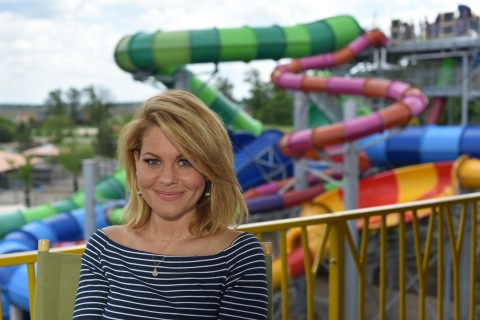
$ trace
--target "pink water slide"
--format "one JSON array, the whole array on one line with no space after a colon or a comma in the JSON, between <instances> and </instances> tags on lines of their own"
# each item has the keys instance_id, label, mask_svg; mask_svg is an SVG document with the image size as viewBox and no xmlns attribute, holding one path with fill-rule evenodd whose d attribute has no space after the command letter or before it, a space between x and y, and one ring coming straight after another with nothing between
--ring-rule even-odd
<instances>
[{"instance_id":1,"label":"pink water slide","mask_svg":"<svg viewBox=\"0 0 480 320\"><path fill-rule=\"evenodd\" d=\"M271 75L272 80L278 87L306 92L324 92L330 94L346 94L363 96L371 98L385 98L395 101L392 105L368 115L343 122L325 126L306 129L293 132L282 137L279 143L279 148L284 155L292 157L299 157L316 158L316 149L322 149L328 146L355 140L377 133L393 127L407 125L410 119L422 113L428 104L428 100L421 90L404 82L370 78L317 77L297 74L304 71L312 69L328 69L345 63L351 60L361 52L371 46L384 46L388 40L380 30L375 30L363 34L346 46L336 52L296 59L287 64L278 66Z\"/></svg>"}]
</instances>

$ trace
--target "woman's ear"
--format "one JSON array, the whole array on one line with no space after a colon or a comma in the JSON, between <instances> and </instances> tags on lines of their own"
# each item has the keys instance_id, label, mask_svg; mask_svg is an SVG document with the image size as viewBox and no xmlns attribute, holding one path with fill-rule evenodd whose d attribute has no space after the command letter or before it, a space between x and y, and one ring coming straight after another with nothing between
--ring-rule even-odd
<instances>
[{"instance_id":1,"label":"woman's ear","mask_svg":"<svg viewBox=\"0 0 480 320\"><path fill-rule=\"evenodd\" d=\"M212 183L210 181L206 181L204 193L204 196L208 196L207 197L211 195L211 193L210 192Z\"/></svg>"}]
</instances>

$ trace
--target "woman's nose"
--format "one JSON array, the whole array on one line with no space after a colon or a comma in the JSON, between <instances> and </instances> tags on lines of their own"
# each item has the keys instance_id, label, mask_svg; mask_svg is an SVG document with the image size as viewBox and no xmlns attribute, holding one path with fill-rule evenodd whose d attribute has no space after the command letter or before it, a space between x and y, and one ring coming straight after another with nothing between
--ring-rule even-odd
<instances>
[{"instance_id":1,"label":"woman's nose","mask_svg":"<svg viewBox=\"0 0 480 320\"><path fill-rule=\"evenodd\" d=\"M159 182L165 185L169 185L175 183L177 180L177 174L174 168L173 168L169 166L165 166L161 171L158 178Z\"/></svg>"}]
</instances>

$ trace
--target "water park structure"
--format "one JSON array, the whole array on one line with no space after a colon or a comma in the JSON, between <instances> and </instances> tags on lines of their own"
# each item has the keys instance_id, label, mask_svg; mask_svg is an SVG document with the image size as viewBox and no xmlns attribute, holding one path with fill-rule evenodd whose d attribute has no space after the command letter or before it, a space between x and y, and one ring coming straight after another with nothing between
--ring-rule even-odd
<instances>
[{"instance_id":1,"label":"water park structure","mask_svg":"<svg viewBox=\"0 0 480 320\"><path fill-rule=\"evenodd\" d=\"M159 81L170 87L185 89L193 92L218 113L232 132L232 140L237 141L236 166L239 178L246 193L255 194L247 202L254 215L300 206L298 215L305 216L344 210L345 185L336 179L347 174L351 167L344 166L338 171L323 167L318 174L314 162L332 163L334 156L344 150L337 145L354 143L356 163L361 167L358 183L357 207L362 208L444 197L455 193L452 176L454 161L466 153L473 158L480 158L480 127L468 125L468 101L480 98L479 83L478 33L474 38L465 31L460 37L427 39L416 41L398 36L392 42L379 30L365 32L354 18L349 16L337 16L311 23L285 27L249 27L167 32L139 33L126 36L119 41L114 53L116 63L123 70L132 74L134 79L144 81ZM272 70L272 81L278 86L295 92L296 125L291 134L263 129L263 124L249 115L233 102L188 70L188 64L269 59L278 60L289 57L293 60ZM39 238L48 238L53 242L76 240L82 238L84 192L79 192L68 199L0 216L0 254L33 250ZM96 183L96 190L98 226L119 222L118 218L124 201L124 173L120 170ZM26 270L19 267L0 270L0 279L4 302L28 310L28 296L25 282ZM355 95L368 99L372 111L364 116L344 119L341 105L332 104L331 95ZM299 110L310 108L312 104L317 108L338 116L329 125L310 128ZM461 97L462 117L461 124L437 125L451 97ZM480 188L480 165L475 160L463 168L461 177L469 180L470 187ZM308 71L327 68L332 74L323 78ZM291 254L294 250L299 234L293 229L290 236ZM389 226L398 225L398 217L391 216ZM236 131L248 137L240 144ZM290 264L303 259L301 255L292 256ZM318 245L316 232L310 244ZM412 125L415 118L423 125Z\"/></svg>"}]
</instances>

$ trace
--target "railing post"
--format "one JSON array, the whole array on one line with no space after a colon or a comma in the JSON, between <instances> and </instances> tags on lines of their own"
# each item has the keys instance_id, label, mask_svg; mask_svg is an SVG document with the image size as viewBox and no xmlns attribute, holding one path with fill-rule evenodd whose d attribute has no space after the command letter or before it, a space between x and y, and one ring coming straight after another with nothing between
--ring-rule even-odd
<instances>
[{"instance_id":1,"label":"railing post","mask_svg":"<svg viewBox=\"0 0 480 320\"><path fill-rule=\"evenodd\" d=\"M358 153L356 148L357 144L352 141L344 144L344 183L343 187L344 195L344 210L352 210L358 208L358 179L359 175L358 162ZM345 311L345 319L352 320L358 318L358 273L352 253L349 250L345 252L345 284L348 288L345 288L345 302L348 307ZM357 102L353 99L347 99L344 106L344 119L349 120L354 119L358 112ZM359 237L356 220L352 219L347 222L348 228L356 249L358 249Z\"/></svg>"},{"instance_id":2,"label":"railing post","mask_svg":"<svg viewBox=\"0 0 480 320\"><path fill-rule=\"evenodd\" d=\"M95 232L96 228L95 198L95 186L97 165L97 161L94 159L83 159L82 162L82 166L83 178L85 194L85 216L84 239L87 240Z\"/></svg>"},{"instance_id":3,"label":"railing post","mask_svg":"<svg viewBox=\"0 0 480 320\"><path fill-rule=\"evenodd\" d=\"M329 320L344 320L345 304L344 299L345 289L344 285L345 265L345 225L343 222L340 222L332 224L330 239L329 276Z\"/></svg>"},{"instance_id":4,"label":"railing post","mask_svg":"<svg viewBox=\"0 0 480 320\"><path fill-rule=\"evenodd\" d=\"M309 114L309 109L308 105L309 103L307 95L303 92L295 91L294 94L294 130L302 130L308 128ZM308 173L305 169L307 161L304 158L294 159L294 169L295 185L295 189L298 190L304 189L308 187Z\"/></svg>"},{"instance_id":5,"label":"railing post","mask_svg":"<svg viewBox=\"0 0 480 320\"><path fill-rule=\"evenodd\" d=\"M470 281L475 281L475 278L470 280L470 260L473 258L470 256L471 248L471 244L470 240L471 238L472 218L472 210L471 206L475 204L470 202L462 204L466 206L465 211L466 216L465 219L465 229L462 236L462 245L460 249L459 266L459 280L460 296L458 300L460 304L459 308L460 312L460 319L468 319L470 296L472 294L470 291ZM472 320L475 317L471 317ZM476 224L473 226L476 227Z\"/></svg>"}]
</instances>

